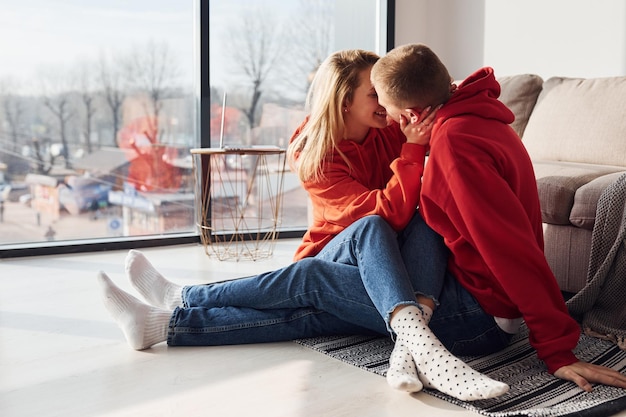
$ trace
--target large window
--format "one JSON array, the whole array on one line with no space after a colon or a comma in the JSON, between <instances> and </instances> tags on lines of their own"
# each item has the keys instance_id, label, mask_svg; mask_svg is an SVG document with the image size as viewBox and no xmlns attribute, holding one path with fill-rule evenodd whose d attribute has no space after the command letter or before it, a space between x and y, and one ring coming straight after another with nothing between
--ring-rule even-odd
<instances>
[{"instance_id":1,"label":"large window","mask_svg":"<svg viewBox=\"0 0 626 417\"><path fill-rule=\"evenodd\" d=\"M157 244L182 236L197 237L191 148L225 145L276 145L285 148L293 131L303 119L306 89L317 66L333 50L356 47L383 52L387 49L387 1L366 0L135 0L131 2L95 0L4 0L0 6L0 152L0 252L27 247L67 247L103 243L152 241ZM307 223L306 197L293 174L285 174L283 230L303 230Z\"/></svg>"},{"instance_id":2,"label":"large window","mask_svg":"<svg viewBox=\"0 0 626 417\"><path fill-rule=\"evenodd\" d=\"M5 0L0 6L0 208L0 249L19 246L58 246L80 241L181 233L193 231L193 197L187 149L198 144L195 84L197 61L194 46L194 21L197 16L194 1L157 1Z\"/></svg>"},{"instance_id":3,"label":"large window","mask_svg":"<svg viewBox=\"0 0 626 417\"><path fill-rule=\"evenodd\" d=\"M304 101L311 80L319 64L333 51L349 48L359 48L380 52L387 47L386 31L379 30L386 27L386 3L374 0L267 0L263 1L237 0L213 0L209 2L210 86L210 136L212 146L239 146L274 145L285 148L292 134L305 117ZM306 195L294 173L286 172L284 180L284 188L282 229L306 229L308 219Z\"/></svg>"}]
</instances>

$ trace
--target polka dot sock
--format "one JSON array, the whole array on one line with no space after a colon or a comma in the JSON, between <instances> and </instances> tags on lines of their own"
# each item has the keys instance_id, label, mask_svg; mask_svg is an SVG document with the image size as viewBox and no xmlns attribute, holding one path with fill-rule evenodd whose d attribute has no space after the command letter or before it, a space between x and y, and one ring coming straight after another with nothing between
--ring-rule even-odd
<instances>
[{"instance_id":1,"label":"polka dot sock","mask_svg":"<svg viewBox=\"0 0 626 417\"><path fill-rule=\"evenodd\" d=\"M123 332L129 345L136 350L144 350L156 344L167 340L168 327L172 312L153 307L143 303L131 295L118 288L104 272L100 272L97 277L101 288L104 305Z\"/></svg>"},{"instance_id":2,"label":"polka dot sock","mask_svg":"<svg viewBox=\"0 0 626 417\"><path fill-rule=\"evenodd\" d=\"M427 319L424 318L420 309L414 306L407 306L395 313L391 321L391 326L398 336L396 343L400 342L408 348L412 356L418 371L418 376L424 387L438 390L463 401L471 401L495 397L505 393L510 387L506 384L492 379L476 371L450 353L430 330Z\"/></svg>"},{"instance_id":3,"label":"polka dot sock","mask_svg":"<svg viewBox=\"0 0 626 417\"><path fill-rule=\"evenodd\" d=\"M390 365L386 375L387 382L393 388L404 391L411 392L419 392L424 387L419 379L416 367L412 356L408 348L398 341L395 345L389 360ZM432 315L432 309L424 305L420 305L425 323L429 322Z\"/></svg>"},{"instance_id":4,"label":"polka dot sock","mask_svg":"<svg viewBox=\"0 0 626 417\"><path fill-rule=\"evenodd\" d=\"M400 342L396 342L389 361L390 365L386 375L387 382L391 387L401 391L412 392L418 392L422 390L423 386L418 377L418 372L409 349Z\"/></svg>"},{"instance_id":5,"label":"polka dot sock","mask_svg":"<svg viewBox=\"0 0 626 417\"><path fill-rule=\"evenodd\" d=\"M183 287L167 280L153 267L144 254L136 250L130 250L126 258L125 266L127 274L132 285L145 299L151 305L168 310L173 310L177 307L182 307L183 303L182 298L182 291Z\"/></svg>"}]
</instances>

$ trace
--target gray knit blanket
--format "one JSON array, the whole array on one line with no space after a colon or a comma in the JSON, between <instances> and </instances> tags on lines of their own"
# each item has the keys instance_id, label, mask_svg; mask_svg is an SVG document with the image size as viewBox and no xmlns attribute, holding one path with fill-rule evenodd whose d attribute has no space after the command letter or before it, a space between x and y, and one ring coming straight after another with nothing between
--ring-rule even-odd
<instances>
[{"instance_id":1,"label":"gray knit blanket","mask_svg":"<svg viewBox=\"0 0 626 417\"><path fill-rule=\"evenodd\" d=\"M586 286L566 303L570 313L581 324L585 334L615 342L622 349L626 350L626 174L622 175L602 193L597 206L596 219L592 233L590 260Z\"/></svg>"}]
</instances>

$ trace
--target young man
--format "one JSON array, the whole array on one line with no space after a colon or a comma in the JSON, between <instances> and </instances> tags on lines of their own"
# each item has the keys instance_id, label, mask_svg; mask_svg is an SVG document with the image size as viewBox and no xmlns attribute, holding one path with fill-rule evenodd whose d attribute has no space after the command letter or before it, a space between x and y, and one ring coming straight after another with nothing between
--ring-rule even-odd
<instances>
[{"instance_id":1,"label":"young man","mask_svg":"<svg viewBox=\"0 0 626 417\"><path fill-rule=\"evenodd\" d=\"M520 139L509 125L514 119L512 112L498 100L500 87L491 68L483 68L471 75L456 88L446 68L433 51L421 44L411 44L394 49L375 64L371 76L380 104L386 108L389 117L404 123L418 123L420 114L424 109L442 104L433 123L429 159L424 172L419 208L425 221L442 236L451 252L448 268L457 281L444 289L440 297L442 307L435 311L430 322L431 329L448 346L456 344L454 326L460 329L476 328L476 337L499 337L484 330L485 320L490 321L507 334L515 333L523 319L530 331L530 342L551 373L560 378L574 382L585 391L591 391L592 382L626 388L626 376L611 369L579 361L572 351L579 339L579 325L570 317L555 279L544 256L540 205L531 161ZM471 349L471 338L464 336L466 348ZM455 290L457 298L449 298ZM472 302L477 308L472 313Z\"/></svg>"}]
</instances>

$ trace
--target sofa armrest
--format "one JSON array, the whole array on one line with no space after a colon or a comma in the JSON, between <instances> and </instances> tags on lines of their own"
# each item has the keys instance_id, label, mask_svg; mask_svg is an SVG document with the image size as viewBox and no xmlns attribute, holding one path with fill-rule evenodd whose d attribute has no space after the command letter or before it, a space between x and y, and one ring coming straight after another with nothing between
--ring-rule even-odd
<instances>
[{"instance_id":1,"label":"sofa armrest","mask_svg":"<svg viewBox=\"0 0 626 417\"><path fill-rule=\"evenodd\" d=\"M621 171L599 177L580 187L576 192L574 198L574 204L571 211L569 220L574 225L589 230L593 230L595 220L598 201L603 191L626 172Z\"/></svg>"}]
</instances>

